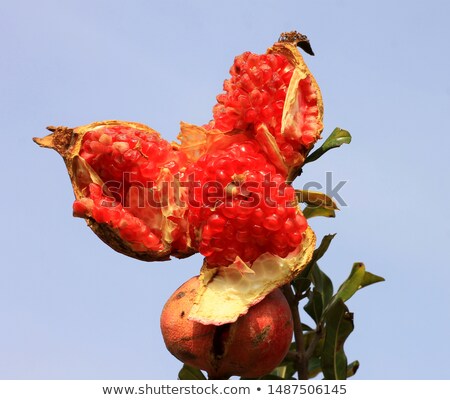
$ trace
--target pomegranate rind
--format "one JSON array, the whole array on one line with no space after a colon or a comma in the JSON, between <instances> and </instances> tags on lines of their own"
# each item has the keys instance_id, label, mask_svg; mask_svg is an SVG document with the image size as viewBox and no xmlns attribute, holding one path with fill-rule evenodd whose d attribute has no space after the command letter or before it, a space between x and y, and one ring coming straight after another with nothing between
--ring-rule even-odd
<instances>
[{"instance_id":1,"label":"pomegranate rind","mask_svg":"<svg viewBox=\"0 0 450 400\"><path fill-rule=\"evenodd\" d=\"M320 131L317 132L317 137L318 139L323 128L323 124L322 125L324 111L322 94L316 80L306 64L303 57L299 51L296 44L288 42L278 42L268 49L266 53L279 53L285 55L295 67L296 72L299 76L299 79L303 79L307 77L310 77L312 85L317 96L317 108L318 106L317 120L322 126L319 126ZM289 91L295 91L295 84L291 79L291 84L292 88L288 88L288 92L287 97L291 100L286 103L288 103L292 100L289 95Z\"/></svg>"},{"instance_id":2,"label":"pomegranate rind","mask_svg":"<svg viewBox=\"0 0 450 400\"><path fill-rule=\"evenodd\" d=\"M187 318L196 296L200 283L197 275L184 283L172 294L163 307L160 319L160 326L164 342L167 348L172 355L187 365L207 371L209 379L227 379L234 375L249 378L256 378L269 373L282 361L289 349L292 340L293 326L292 316L288 302L280 290L274 290L234 323L223 327L202 324Z\"/></svg>"},{"instance_id":3,"label":"pomegranate rind","mask_svg":"<svg viewBox=\"0 0 450 400\"><path fill-rule=\"evenodd\" d=\"M321 137L321 133L323 129L323 115L324 109L322 95L318 84L313 75L307 66L296 44L288 42L278 42L268 49L266 53L277 53L282 54L287 57L290 62L294 67L294 71L287 90L285 102L283 109L281 129L282 135L286 137L288 131L300 138L302 134L301 130L302 126L297 119L299 117L304 118L307 111L301 107L300 100L302 96L300 88L300 82L307 78L310 80L311 88L315 95L315 106L318 112L308 115L311 120L313 128L309 132L311 136L309 145L299 149L299 156L295 161L289 165L290 169L303 165L307 154L313 146Z\"/></svg>"},{"instance_id":4,"label":"pomegranate rind","mask_svg":"<svg viewBox=\"0 0 450 400\"><path fill-rule=\"evenodd\" d=\"M54 149L63 157L72 185L75 197L78 200L85 198L86 188L93 183L103 187L103 182L96 172L80 155L84 133L108 126L117 126L128 127L160 136L156 131L144 124L133 122L114 120L105 120L74 128L60 127L48 127L53 133L43 138L33 138L35 142L42 147ZM185 250L172 249L170 232L175 229L174 224L168 217L184 218L185 208L181 207L174 201L169 201L166 206L161 208L161 227L163 248L157 251L149 249L142 251L133 248L133 244L128 242L121 237L117 229L106 223L98 223L88 212L83 216L87 224L102 241L119 253L144 261L162 261L169 260L171 256L179 258L188 257L196 252L190 245L189 239ZM173 182L166 187L175 188L174 181L178 179L166 169L162 168L156 183L160 185L164 182ZM174 150L178 150L178 145L175 143L170 144ZM182 188L179 190L188 190Z\"/></svg>"},{"instance_id":5,"label":"pomegranate rind","mask_svg":"<svg viewBox=\"0 0 450 400\"><path fill-rule=\"evenodd\" d=\"M241 260L236 260L234 264L224 267L212 268L204 264L200 272L200 287L193 306L189 314L189 319L203 324L221 325L234 322L242 315L246 314L249 308L259 302L269 293L294 279L306 266L311 259L315 248L316 238L312 229L309 226L305 232L301 245L287 257L283 258L269 253L264 253L253 262L251 269L242 265Z\"/></svg>"},{"instance_id":6,"label":"pomegranate rind","mask_svg":"<svg viewBox=\"0 0 450 400\"><path fill-rule=\"evenodd\" d=\"M226 148L233 144L248 140L250 136L244 131L240 130L236 130L228 132L223 132L216 129L208 129L204 126L199 126L181 121L180 126L180 132L177 138L181 142L179 149L185 153L189 161L195 162L202 156L207 153L212 153L218 150Z\"/></svg>"}]
</instances>

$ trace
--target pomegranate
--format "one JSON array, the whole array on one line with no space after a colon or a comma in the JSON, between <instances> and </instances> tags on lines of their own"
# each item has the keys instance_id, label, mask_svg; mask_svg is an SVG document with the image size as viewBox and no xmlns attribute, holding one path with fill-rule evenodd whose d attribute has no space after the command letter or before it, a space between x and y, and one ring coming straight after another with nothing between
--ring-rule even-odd
<instances>
[{"instance_id":1,"label":"pomegranate","mask_svg":"<svg viewBox=\"0 0 450 400\"><path fill-rule=\"evenodd\" d=\"M184 257L193 253L187 233L187 224L185 216L187 190L179 187L180 177L186 168L187 160L183 152L178 151L178 146L163 140L157 132L142 124L119 121L103 121L71 129L63 127L49 128L53 133L41 139L33 138L41 146L55 149L64 159L71 179L76 199L73 206L74 216L85 218L89 226L100 238L117 251L132 257L148 261L168 259L170 255Z\"/></svg>"},{"instance_id":2,"label":"pomegranate","mask_svg":"<svg viewBox=\"0 0 450 400\"><path fill-rule=\"evenodd\" d=\"M278 288L270 293L260 302L249 309L247 313L239 318L233 323L219 325L206 325L190 320L189 313L194 303L200 286L198 277L193 277L178 288L172 295L164 306L161 316L161 328L165 344L169 351L182 362L197 368L207 371L209 379L227 379L232 376L236 375L247 378L256 378L269 373L282 361L288 350L292 339L293 331L292 317L289 306L282 292Z\"/></svg>"},{"instance_id":3,"label":"pomegranate","mask_svg":"<svg viewBox=\"0 0 450 400\"><path fill-rule=\"evenodd\" d=\"M201 269L197 297L190 311L190 319L199 323L219 325L233 323L272 291L293 279L311 259L316 240L296 201L295 192L290 183L301 167L309 150L321 136L323 107L319 88L297 48L297 44L303 40L296 32L282 35L279 41L261 55L246 52L236 58L213 110L213 119L203 127L181 122L180 145L163 140L157 132L142 124L120 121L103 121L71 129L63 127L50 128L53 133L41 139L34 139L39 145L57 150L65 161L76 197L73 207L74 215L85 219L90 227L102 240L121 253L146 261L167 260L172 256L185 257L198 251L206 257Z\"/></svg>"}]
</instances>

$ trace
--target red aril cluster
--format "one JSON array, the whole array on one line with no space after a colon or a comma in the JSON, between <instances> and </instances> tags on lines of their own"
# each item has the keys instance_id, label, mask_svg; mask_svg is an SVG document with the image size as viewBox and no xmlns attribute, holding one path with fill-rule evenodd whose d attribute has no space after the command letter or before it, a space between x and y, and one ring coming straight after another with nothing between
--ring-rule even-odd
<instances>
[{"instance_id":1,"label":"red aril cluster","mask_svg":"<svg viewBox=\"0 0 450 400\"><path fill-rule=\"evenodd\" d=\"M190 183L189 219L200 253L204 255L209 266L225 266L234 262L237 256L249 265L262 254L268 252L281 257L285 257L300 245L307 223L297 206L294 189L285 183L285 178L277 173L273 165L268 161L255 140L247 140L205 155L189 168L186 175Z\"/></svg>"},{"instance_id":2,"label":"red aril cluster","mask_svg":"<svg viewBox=\"0 0 450 400\"><path fill-rule=\"evenodd\" d=\"M129 243L133 251L164 251L164 230L170 230L170 242L174 249L181 250L187 248L186 226L183 210L170 216L170 227L163 217L163 209L169 207L179 193L173 194L173 177L185 168L187 161L185 154L173 148L171 144L161 138L157 132L128 125L108 125L88 130L83 136L79 155L92 167L103 183L102 187L95 184L90 184L83 198L76 200L74 204L74 214L82 217L91 216L98 223L105 223L115 229L123 240Z\"/></svg>"},{"instance_id":3,"label":"red aril cluster","mask_svg":"<svg viewBox=\"0 0 450 400\"><path fill-rule=\"evenodd\" d=\"M261 125L265 126L270 134L274 137L278 148L288 166L295 166L303 161L303 155L313 144L318 138L322 127L320 116L321 101L317 86L312 80L310 75L305 75L299 80L295 79L293 85L297 86L290 91L296 99L287 99L287 94L295 68L293 61L287 55L276 52L260 55L246 52L236 58L230 70L231 78L225 81L223 86L224 92L217 96L217 103L212 110L214 119L209 126L224 132L236 130L244 130L254 136ZM287 100L296 104L289 111L290 104L286 104ZM292 119L294 124L289 124Z\"/></svg>"},{"instance_id":4,"label":"red aril cluster","mask_svg":"<svg viewBox=\"0 0 450 400\"><path fill-rule=\"evenodd\" d=\"M152 231L143 221L131 213L119 202L114 199L103 194L102 187L93 183L89 185L87 196L74 202L73 208L75 216L84 217L89 214L99 224L107 224L118 231L121 238L125 241L129 243L134 251L144 251L149 250L156 251L160 251L164 249L161 239L161 233L156 230Z\"/></svg>"},{"instance_id":5,"label":"red aril cluster","mask_svg":"<svg viewBox=\"0 0 450 400\"><path fill-rule=\"evenodd\" d=\"M181 167L186 166L186 157L184 153L173 149L173 146L154 131L146 131L130 126L115 125L117 126L106 126L88 131L84 134L80 154L96 172L115 197L120 196L125 201L131 186L136 186L150 189L154 187L159 177L161 169L167 169L170 173L175 174L179 172Z\"/></svg>"},{"instance_id":6,"label":"red aril cluster","mask_svg":"<svg viewBox=\"0 0 450 400\"><path fill-rule=\"evenodd\" d=\"M216 128L225 132L235 129L247 130L251 124L255 125L262 122L266 124L272 131L281 131L281 120L286 93L294 68L285 56L278 54L268 54L258 55L250 52L246 52L236 57L230 70L231 78L225 81L223 86L224 92L217 96L218 103L213 107L214 124Z\"/></svg>"}]
</instances>

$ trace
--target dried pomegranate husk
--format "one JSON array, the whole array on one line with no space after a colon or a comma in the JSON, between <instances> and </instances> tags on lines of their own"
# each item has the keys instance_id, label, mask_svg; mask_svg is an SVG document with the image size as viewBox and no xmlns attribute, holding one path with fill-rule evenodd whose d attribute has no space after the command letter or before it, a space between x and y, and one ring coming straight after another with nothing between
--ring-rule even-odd
<instances>
[{"instance_id":1,"label":"dried pomegranate husk","mask_svg":"<svg viewBox=\"0 0 450 400\"><path fill-rule=\"evenodd\" d=\"M218 102L214 107L214 119L202 127L182 122L179 137L181 147L192 161L196 161L201 155L221 147L223 143L229 143L238 135L256 138L279 173L292 179L292 171L301 168L309 151L320 137L323 127L323 104L320 89L299 51L295 42L279 41L266 51L266 55L257 55L247 52L237 57L230 71L233 76L224 83L224 93L217 96ZM272 70L267 64L271 63L281 65Z\"/></svg>"},{"instance_id":2,"label":"dried pomegranate husk","mask_svg":"<svg viewBox=\"0 0 450 400\"><path fill-rule=\"evenodd\" d=\"M246 314L249 308L261 301L264 297L275 289L293 280L306 266L311 259L315 248L316 239L313 230L308 226L302 242L296 250L284 258L268 253L263 254L255 260L250 268L243 262L237 258L235 262L229 266L212 268L204 263L199 278L201 287L198 289L198 293L188 317L191 320L204 324L221 325L234 322L242 315Z\"/></svg>"},{"instance_id":3,"label":"dried pomegranate husk","mask_svg":"<svg viewBox=\"0 0 450 400\"><path fill-rule=\"evenodd\" d=\"M157 132L143 124L113 120L107 120L73 128L61 127L48 127L53 133L43 138L33 138L38 145L56 150L64 159L71 181L76 200L74 204L74 215L84 218L89 226L101 240L118 252L137 259L147 261L168 260L172 256L180 258L186 257L194 253L187 230L186 205L187 189L179 186L179 179L185 168L186 158L183 153L179 152L177 144L170 144L163 140ZM95 154L88 154L83 150L86 146L85 135L102 136L104 141L110 142L109 132L126 137L131 134L134 147L128 157L131 161L124 163L128 169L115 171L120 174L136 173L129 170L143 169L152 179L150 187L139 181L134 187L132 182L125 184L127 192L120 196L115 195L108 183L115 165L109 159L100 169L95 163ZM171 153L164 160L165 164L157 165L149 169L143 161L143 156L148 159L141 147L148 137L150 144L161 144L161 152ZM151 207L141 207L140 202L149 190L158 203ZM102 156L109 157L112 150L103 148L100 139L94 152L99 151ZM122 151L128 148L129 144L125 142L114 142L117 149ZM127 228L131 231L138 228L142 233L138 238L135 232L128 232Z\"/></svg>"}]
</instances>

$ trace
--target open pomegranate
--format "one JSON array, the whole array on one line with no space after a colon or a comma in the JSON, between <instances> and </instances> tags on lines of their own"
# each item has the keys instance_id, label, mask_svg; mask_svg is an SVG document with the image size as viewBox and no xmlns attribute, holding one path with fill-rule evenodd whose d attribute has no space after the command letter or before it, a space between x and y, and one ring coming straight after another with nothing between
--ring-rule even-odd
<instances>
[{"instance_id":1,"label":"open pomegranate","mask_svg":"<svg viewBox=\"0 0 450 400\"><path fill-rule=\"evenodd\" d=\"M260 302L249 309L247 313L239 318L233 323L218 326L202 324L189 319L190 310L195 301L199 287L198 277L193 277L175 291L164 306L161 316L161 328L164 340L168 349L176 358L189 365L207 371L210 379L227 379L231 376L236 375L247 378L255 378L269 373L282 361L288 350L293 336L293 324L289 306L281 291L277 289L270 293Z\"/></svg>"},{"instance_id":2,"label":"open pomegranate","mask_svg":"<svg viewBox=\"0 0 450 400\"><path fill-rule=\"evenodd\" d=\"M235 59L212 112L212 121L202 126L181 122L179 144L166 142L153 128L137 123L109 120L73 128L50 127L52 134L34 141L41 146L54 149L64 158L75 194L74 215L85 219L90 228L106 243L118 252L145 261L169 260L171 256L182 258L198 252L206 257L199 276L190 280L174 293L165 306L161 318L161 327L167 347L180 360L207 371L211 378L227 378L231 376L258 377L274 369L287 352L292 336L291 314L285 298L277 288L293 280L311 259L315 245L315 237L300 209L291 182L298 174L308 153L322 132L323 105L319 88L298 50L295 33L285 35L264 54L243 53Z\"/></svg>"},{"instance_id":3,"label":"open pomegranate","mask_svg":"<svg viewBox=\"0 0 450 400\"><path fill-rule=\"evenodd\" d=\"M171 144L161 138L157 132L142 124L120 121L103 121L71 129L65 127L49 128L53 133L41 139L34 138L35 142L41 146L55 149L63 158L66 164L76 199L73 205L74 216L85 218L89 226L100 238L117 251L138 259L149 261L169 259L170 255L184 257L193 253L187 231L187 221L185 217L187 191L178 184L187 164L185 153L178 151L177 144Z\"/></svg>"}]
</instances>

